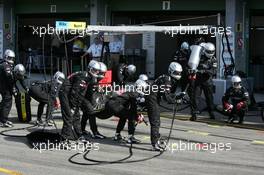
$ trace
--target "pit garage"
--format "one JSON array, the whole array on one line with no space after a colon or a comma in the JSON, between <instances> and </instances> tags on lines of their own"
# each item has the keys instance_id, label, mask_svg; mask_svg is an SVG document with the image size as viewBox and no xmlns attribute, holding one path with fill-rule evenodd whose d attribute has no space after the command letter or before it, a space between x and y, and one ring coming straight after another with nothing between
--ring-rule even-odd
<instances>
[{"instance_id":1,"label":"pit garage","mask_svg":"<svg viewBox=\"0 0 264 175\"><path fill-rule=\"evenodd\" d=\"M52 45L53 39L51 35L41 36L34 34L33 26L38 27L51 25L50 26L55 28L56 21L70 21L85 22L89 25L89 13L78 13L72 14L63 13L59 14L34 14L34 18L31 14L17 14L17 47L19 54L19 60L25 65L30 64L25 60L28 60L29 54L28 49L32 48L32 71L35 72L43 71L43 52L45 57L45 65L48 70L62 69L62 60L66 57L65 50L67 50L67 55L68 59L73 59L72 48L73 42L68 42L65 49L65 44L60 44L59 51L55 54L51 54L52 50ZM140 33L138 34L126 34L124 38L124 56L128 61L137 65L139 71L146 72L149 76L153 78L167 71L166 68L169 63L173 58L173 55L183 41L188 41L191 45L199 35L189 35L180 34L172 36L164 33L148 33L146 34ZM194 12L191 16L189 12L183 12L179 13L173 12L162 13L158 12L112 12L112 25L137 25L141 24L146 25L174 26L179 25L208 25L217 26L218 13L216 10L211 12ZM215 37L211 37L210 35L203 35L206 41L216 43ZM82 38L82 41L86 47L90 45L90 37L89 36ZM80 63L76 63L72 66L71 70L80 70ZM74 35L69 34L65 36L66 40L71 39Z\"/></svg>"},{"instance_id":2,"label":"pit garage","mask_svg":"<svg viewBox=\"0 0 264 175\"><path fill-rule=\"evenodd\" d=\"M156 77L159 75L167 72L167 66L172 59L173 59L173 55L180 46L183 41L187 41L191 44L195 42L193 41L200 36L193 34L192 35L188 34L189 35L179 34L174 36L162 33L153 33L148 35L142 34L126 36L127 40L125 43L125 49L130 53L132 48L133 50L141 49L147 49L146 73L151 77ZM156 25L160 26L199 25L205 25L217 26L218 16L219 11L212 11L204 12L199 11L195 12L161 12L113 12L112 17L112 24L115 25ZM210 35L202 35L206 41L216 43L215 37L211 37ZM155 74L151 75L151 72Z\"/></svg>"},{"instance_id":3,"label":"pit garage","mask_svg":"<svg viewBox=\"0 0 264 175\"><path fill-rule=\"evenodd\" d=\"M68 42L66 45L58 40L58 38L51 34L48 34L48 28L55 28L56 21L71 21L88 23L89 19L89 13L77 13L75 14L34 14L33 18L31 14L17 16L17 47L19 55L18 59L19 59L22 64L29 66L31 60L32 60L31 67L33 72L42 72L45 64L47 71L52 70L62 70L62 65L61 61L67 57L69 60L74 59L72 50L73 42ZM68 40L76 36L69 33L61 36L60 40ZM85 46L89 45L90 39L89 37L81 38L81 40ZM28 59L30 55L32 59ZM42 29L42 35L40 32ZM44 54L44 60L42 59Z\"/></svg>"},{"instance_id":4,"label":"pit garage","mask_svg":"<svg viewBox=\"0 0 264 175\"><path fill-rule=\"evenodd\" d=\"M253 11L251 15L251 19L250 36L250 49L249 56L250 60L249 61L249 72L252 77L254 77L254 85L255 90L259 91L263 91L264 89L264 80L262 76L259 75L264 75L264 54L263 45L262 43L264 39L264 13L263 11L255 12Z\"/></svg>"},{"instance_id":5,"label":"pit garage","mask_svg":"<svg viewBox=\"0 0 264 175\"><path fill-rule=\"evenodd\" d=\"M103 174L113 175L120 174L168 175L181 174L199 175L203 174L257 174L262 175L264 168L264 122L263 94L253 92L249 92L256 97L256 106L248 103L246 90L240 85L247 86L251 77L255 77L255 90L263 90L263 59L264 55L262 43L264 36L264 1L250 0L204 0L200 1L192 0L76 0L72 1L58 0L0 0L0 58L2 50L9 49L9 57L5 57L3 63L10 63L11 67L14 54L19 63L23 63L27 69L26 75L22 65L14 65L14 74L20 81L25 80L31 89L23 88L12 91L14 99L9 90L15 90L13 81L2 73L11 73L10 69L1 69L0 91L1 101L0 119L8 116L8 121L0 120L0 155L0 174L13 174L17 175L32 174L62 174L66 175ZM110 43L111 36L119 35L125 49L109 52L113 59L118 59L135 64L137 74L146 72L148 76L135 77L143 81L120 82L122 86L134 84L143 88L136 89L136 98L131 94L127 95L126 89L108 87L109 82L94 82L100 78L104 79L107 71L101 62L93 65L87 72L77 73L67 78L74 81L64 83L63 79L70 73L81 69L80 62L75 62L75 55L72 55L74 34L59 35L60 41L54 39L51 34L38 36L34 29L47 26L54 27L80 23L87 23L88 28L102 28L103 44ZM164 26L189 26L205 25L211 27L225 26L224 23L233 29L225 41L211 35L203 35L204 39L215 44L205 43L192 47L190 59L194 65L188 73L188 78L199 84L198 73L210 73L209 78L216 67L214 55L219 62L230 61L233 53L236 65L228 67L219 64L217 82L214 87L211 82L197 87L198 92L202 86L207 97L211 96L214 88L218 98L213 102L207 98L207 105L202 94L197 94L196 99L191 99L183 88L178 88L179 92L174 93L172 87L181 77L181 66L176 63L172 63L168 72L169 64L175 51L179 49L182 42L187 41L192 45L199 35L190 35L180 34L172 36L167 31L164 35ZM234 67L250 76L247 80L236 77L231 80L231 75L223 77L224 70ZM240 92L228 99L222 98L229 86L233 87L232 92ZM93 41L94 36L80 38L83 45L90 46ZM150 93L152 85L158 84L162 85L148 98L145 93ZM36 98L29 92L37 83L38 87ZM193 110L192 103L197 99L198 110ZM201 59L203 52L211 64L204 63L205 59ZM128 121L128 127L119 128L121 120L124 125ZM46 76L58 70L62 71L51 77ZM116 113L110 112L120 108L121 105L125 107ZM42 115L45 103L47 107L46 115ZM90 59L100 58L91 54ZM127 25L143 25L134 28ZM109 118L103 118L103 110ZM250 54L248 50L249 38L250 36ZM173 92L164 94L170 96L159 96L165 92ZM165 72L168 76L159 77ZM163 81L164 77L172 82ZM252 12L252 8L261 9ZM209 76L202 74L202 79ZM165 84L165 91L160 91ZM10 112L2 109L11 108ZM97 119L91 117L96 113ZM87 116L90 124L85 122ZM73 138L66 137L72 133ZM191 92L197 92L195 87ZM194 67L200 64L200 68ZM119 30L110 31L114 28Z\"/></svg>"}]
</instances>

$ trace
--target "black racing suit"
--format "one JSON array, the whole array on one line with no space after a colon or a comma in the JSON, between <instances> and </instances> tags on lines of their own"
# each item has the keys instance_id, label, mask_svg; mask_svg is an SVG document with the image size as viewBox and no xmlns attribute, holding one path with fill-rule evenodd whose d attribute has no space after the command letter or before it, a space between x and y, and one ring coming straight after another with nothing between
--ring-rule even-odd
<instances>
[{"instance_id":1,"label":"black racing suit","mask_svg":"<svg viewBox=\"0 0 264 175\"><path fill-rule=\"evenodd\" d=\"M15 87L15 79L13 75L13 64L9 64L8 62L4 61L3 60L0 64L0 95L2 96L2 100L0 104L0 122L4 123L7 122L8 118L8 116L12 107L12 94L14 94L18 91L17 90Z\"/></svg>"},{"instance_id":2,"label":"black racing suit","mask_svg":"<svg viewBox=\"0 0 264 175\"><path fill-rule=\"evenodd\" d=\"M136 102L139 95L138 93L134 92L126 92L121 95L117 95L110 98L106 101L104 109L91 115L86 114L86 112L83 117L84 118L88 118L89 115L89 117L90 126L93 133L99 132L98 131L96 123L96 117L100 119L107 119L113 116L116 116L120 118L116 129L116 133L120 133L123 130L126 123L126 120L128 120L128 132L130 135L134 135L135 127L135 122L137 114L137 106ZM85 125L82 125L84 128L85 129Z\"/></svg>"},{"instance_id":3,"label":"black racing suit","mask_svg":"<svg viewBox=\"0 0 264 175\"><path fill-rule=\"evenodd\" d=\"M60 85L55 82L49 81L45 82L41 81L32 81L28 90L29 95L37 101L39 102L37 114L37 120L41 120L41 117L43 113L44 107L46 105L47 105L46 114L46 120L50 119L50 116L53 110L53 105L56 100L57 95L58 97L58 93L60 86ZM24 87L25 89L25 85L23 85Z\"/></svg>"},{"instance_id":4,"label":"black racing suit","mask_svg":"<svg viewBox=\"0 0 264 175\"><path fill-rule=\"evenodd\" d=\"M249 101L249 94L246 88L244 87L239 88L239 89L232 87L231 87L226 90L225 94L222 99L223 104L224 108L225 108L227 104L229 104L233 105L233 106L232 110L228 111L227 111L229 115L229 119L234 118L237 116L239 117L239 123L241 123L243 122L245 113L247 110L248 105ZM239 103L242 103L241 106L242 104L241 108L237 108Z\"/></svg>"},{"instance_id":5,"label":"black racing suit","mask_svg":"<svg viewBox=\"0 0 264 175\"><path fill-rule=\"evenodd\" d=\"M181 79L179 81L181 86L181 90L184 91L186 87L189 82L188 77L188 62L190 55L190 53L189 52L185 52L181 50L179 50L174 54L173 61L179 62L178 63L182 66L183 70L181 74Z\"/></svg>"},{"instance_id":6,"label":"black racing suit","mask_svg":"<svg viewBox=\"0 0 264 175\"><path fill-rule=\"evenodd\" d=\"M176 80L172 79L170 76L166 75L162 75L156 79L150 87L150 94L145 96L145 101L148 115L151 128L151 144L154 145L156 144L160 137L159 129L160 127L160 115L159 104L162 97L166 97L166 101L171 101L170 96L170 94L174 93L176 90L177 85Z\"/></svg>"},{"instance_id":7,"label":"black racing suit","mask_svg":"<svg viewBox=\"0 0 264 175\"><path fill-rule=\"evenodd\" d=\"M127 72L127 65L123 63L119 65L117 72L117 84L122 85L124 85L129 79L130 78L131 78Z\"/></svg>"},{"instance_id":8,"label":"black racing suit","mask_svg":"<svg viewBox=\"0 0 264 175\"><path fill-rule=\"evenodd\" d=\"M85 99L85 95L87 90L88 85L94 81L93 77L87 72L83 71L85 72L77 72L73 74L66 80L65 80L60 89L59 93L59 97L61 105L62 116L63 120L63 125L61 133L63 139L68 139L73 140L80 137L82 135L80 119L79 109L81 105Z\"/></svg>"},{"instance_id":9,"label":"black racing suit","mask_svg":"<svg viewBox=\"0 0 264 175\"><path fill-rule=\"evenodd\" d=\"M196 118L196 114L199 113L196 100L198 95L200 95L202 90L203 91L206 99L206 103L207 105L210 118L214 118L214 108L213 95L214 87L212 78L215 76L216 72L217 65L217 61L215 57L209 58L203 55L201 58L198 68L197 67L198 71L196 74L196 80L192 81L189 90L190 99L192 116Z\"/></svg>"},{"instance_id":10,"label":"black racing suit","mask_svg":"<svg viewBox=\"0 0 264 175\"><path fill-rule=\"evenodd\" d=\"M84 132L87 124L87 120L89 119L90 128L94 134L98 132L96 123L96 119L95 117L91 117L93 114L97 112L94 108L94 106L93 101L94 103L96 98L95 96L97 92L97 89L98 83L92 83L88 85L88 88L85 97L85 99L82 104L81 108L83 112L83 115L81 119L81 126L82 132Z\"/></svg>"},{"instance_id":11,"label":"black racing suit","mask_svg":"<svg viewBox=\"0 0 264 175\"><path fill-rule=\"evenodd\" d=\"M108 101L107 102L105 107L108 114L111 114L120 118L116 129L116 133L120 133L123 130L127 120L128 120L128 134L130 135L134 135L135 128L135 124L137 113L137 103L136 105L137 100L136 100L139 95L138 93L134 92L126 92L121 95L114 97L113 97Z\"/></svg>"}]
</instances>

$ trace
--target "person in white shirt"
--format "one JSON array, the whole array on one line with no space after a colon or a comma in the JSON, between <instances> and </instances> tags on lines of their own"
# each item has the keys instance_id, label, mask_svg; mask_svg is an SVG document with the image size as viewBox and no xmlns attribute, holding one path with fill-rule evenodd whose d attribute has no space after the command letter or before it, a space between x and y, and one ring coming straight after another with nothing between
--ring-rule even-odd
<instances>
[{"instance_id":1,"label":"person in white shirt","mask_svg":"<svg viewBox=\"0 0 264 175\"><path fill-rule=\"evenodd\" d=\"M97 37L95 37L94 42L88 49L85 53L85 54L80 57L83 58L87 55L89 55L92 60L100 61L102 50L103 45L102 44L99 38ZM103 53L105 53L106 52L105 47Z\"/></svg>"},{"instance_id":2,"label":"person in white shirt","mask_svg":"<svg viewBox=\"0 0 264 175\"><path fill-rule=\"evenodd\" d=\"M109 47L110 53L116 54L120 54L122 50L122 43L118 36L114 36L114 40L113 41L109 43Z\"/></svg>"}]
</instances>

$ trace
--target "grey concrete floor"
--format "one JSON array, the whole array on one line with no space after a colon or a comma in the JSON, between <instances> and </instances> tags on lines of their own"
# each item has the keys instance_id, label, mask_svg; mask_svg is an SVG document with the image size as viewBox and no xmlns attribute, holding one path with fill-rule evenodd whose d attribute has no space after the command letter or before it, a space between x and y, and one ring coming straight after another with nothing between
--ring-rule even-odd
<instances>
[{"instance_id":1,"label":"grey concrete floor","mask_svg":"<svg viewBox=\"0 0 264 175\"><path fill-rule=\"evenodd\" d=\"M149 127L142 124L137 127L135 136L143 142L137 145L133 145L133 156L121 164L78 165L68 162L69 157L83 150L81 148L77 150L45 150L41 152L30 147L26 138L19 138L0 136L0 174L21 174L25 175L46 174L54 175L61 174L69 175L76 174L108 174L106 175L117 174L129 175L136 174L146 174L157 175L164 174L168 175L183 174L206 174L210 175L215 174L263 174L264 170L264 131L263 122L256 117L254 121L246 121L247 125L257 126L258 130L254 129L237 128L232 126L227 126L223 124L224 117L217 114L217 119L221 123L205 122L190 122L181 118L182 114L177 114L177 119L175 121L168 150L159 156L157 152L150 151ZM99 129L101 133L108 137L104 140L91 140L99 145L99 150L92 150L88 155L89 158L107 161L111 161L121 159L129 155L129 145L122 143L116 142L112 140L117 122L114 118L106 120L98 120ZM171 113L163 113L169 118L162 118L161 130L160 131L163 136L168 136L171 120ZM29 126L29 124L17 123L17 116L15 107L13 107L10 115L10 119L15 122L15 128L19 128ZM74 158L76 162L89 164L93 163L84 159L82 153ZM34 130L34 129L14 131L8 134L16 134L25 135ZM61 115L58 110L55 114L58 127L60 129L62 125ZM37 103L32 100L32 113L36 115ZM183 118L189 118L188 111ZM127 132L123 130L123 135L127 137ZM200 116L201 120L206 118L206 116ZM133 160L137 160L132 163L126 163ZM6 128L0 128L1 132ZM197 146L190 146L195 143ZM50 127L47 129L55 129ZM89 125L86 129L89 130Z\"/></svg>"}]
</instances>

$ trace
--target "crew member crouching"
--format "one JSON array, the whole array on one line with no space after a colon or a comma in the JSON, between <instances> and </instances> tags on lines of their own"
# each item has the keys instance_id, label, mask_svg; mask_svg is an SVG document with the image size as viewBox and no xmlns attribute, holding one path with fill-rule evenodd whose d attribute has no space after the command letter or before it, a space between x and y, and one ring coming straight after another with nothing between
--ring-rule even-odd
<instances>
[{"instance_id":1,"label":"crew member crouching","mask_svg":"<svg viewBox=\"0 0 264 175\"><path fill-rule=\"evenodd\" d=\"M238 116L239 118L239 123L242 124L244 120L244 116L248 106L249 100L249 95L245 87L242 86L241 82L241 78L238 76L233 76L231 80L232 82L232 87L226 90L225 94L222 99L224 110L224 111L228 113L229 116L228 123L233 123L233 121L237 119Z\"/></svg>"},{"instance_id":2,"label":"crew member crouching","mask_svg":"<svg viewBox=\"0 0 264 175\"><path fill-rule=\"evenodd\" d=\"M51 121L50 122L52 111L53 113L54 107L57 108L59 107L59 103L56 98L57 98L59 90L65 79L65 75L61 72L57 71L54 75L52 80L50 81L35 81L31 82L29 87L25 86L26 82L21 83L23 87L27 90L30 96L38 102L39 102L37 113L37 121L36 123L40 125L46 124L50 126L52 126L53 125ZM45 121L46 123L43 122L42 117L43 112L45 105L47 105L46 112L46 117Z\"/></svg>"}]
</instances>

